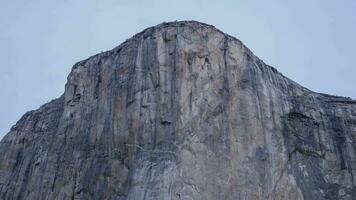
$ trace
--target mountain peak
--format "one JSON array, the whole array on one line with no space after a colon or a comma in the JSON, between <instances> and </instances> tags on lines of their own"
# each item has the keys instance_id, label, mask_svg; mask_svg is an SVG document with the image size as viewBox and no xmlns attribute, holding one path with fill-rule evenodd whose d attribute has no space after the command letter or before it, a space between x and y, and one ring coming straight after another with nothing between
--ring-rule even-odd
<instances>
[{"instance_id":1,"label":"mountain peak","mask_svg":"<svg viewBox=\"0 0 356 200\"><path fill-rule=\"evenodd\" d=\"M238 40L209 25L194 21L178 21L159 24L142 31L112 50L98 54L75 64L68 78L63 95L36 110L25 114L0 143L0 199L117 199L121 200L186 199L214 200L219 199L352 199L356 194L354 166L356 162L355 142L356 128L356 102L349 99L312 92L280 74L277 70L265 64Z\"/></svg>"}]
</instances>

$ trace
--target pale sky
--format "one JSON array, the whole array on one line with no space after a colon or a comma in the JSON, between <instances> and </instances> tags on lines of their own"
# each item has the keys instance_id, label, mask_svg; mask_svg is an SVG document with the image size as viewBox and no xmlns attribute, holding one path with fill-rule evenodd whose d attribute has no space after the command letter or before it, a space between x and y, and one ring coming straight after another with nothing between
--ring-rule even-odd
<instances>
[{"instance_id":1,"label":"pale sky","mask_svg":"<svg viewBox=\"0 0 356 200\"><path fill-rule=\"evenodd\" d=\"M67 76L73 64L94 54L111 49L143 29L166 21L185 20L196 20L210 24L233 36L238 38L260 58L276 68L286 76L314 91L356 98L356 68L355 64L356 54L356 0L350 0L238 0L151 0L147 1L129 0L62 0L58 1L40 0L0 0L0 88L1 92L0 105L0 137L1 139L26 111L35 109L54 98L59 97L63 92Z\"/></svg>"}]
</instances>

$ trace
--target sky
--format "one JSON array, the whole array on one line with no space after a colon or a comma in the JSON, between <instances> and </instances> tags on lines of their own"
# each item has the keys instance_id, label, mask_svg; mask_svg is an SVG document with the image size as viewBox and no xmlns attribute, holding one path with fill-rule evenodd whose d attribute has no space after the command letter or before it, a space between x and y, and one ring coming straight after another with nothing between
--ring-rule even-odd
<instances>
[{"instance_id":1,"label":"sky","mask_svg":"<svg viewBox=\"0 0 356 200\"><path fill-rule=\"evenodd\" d=\"M164 22L179 20L195 20L210 24L229 34L238 38L266 63L278 69L281 73L313 91L356 98L356 36L356 0L267 0L161 0L63 0L59 1L39 0L0 0L0 138L2 138L25 112L36 109L41 105L61 95L64 91L65 82L73 64L90 56L113 48L143 29Z\"/></svg>"}]
</instances>

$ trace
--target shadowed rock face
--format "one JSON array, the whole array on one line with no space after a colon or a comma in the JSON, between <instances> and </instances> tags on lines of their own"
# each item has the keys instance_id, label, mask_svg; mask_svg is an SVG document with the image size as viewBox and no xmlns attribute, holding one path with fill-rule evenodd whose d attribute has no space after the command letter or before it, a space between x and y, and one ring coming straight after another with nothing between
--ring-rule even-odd
<instances>
[{"instance_id":1,"label":"shadowed rock face","mask_svg":"<svg viewBox=\"0 0 356 200\"><path fill-rule=\"evenodd\" d=\"M208 25L193 21L185 22L164 23L147 29L110 51L98 54L74 65L62 96L46 104L37 110L26 113L3 139L0 144L0 199L116 199L120 200L175 199L193 200L244 199L356 199L356 102L348 98L332 96L313 92L288 79L253 55L240 41Z\"/></svg>"}]
</instances>

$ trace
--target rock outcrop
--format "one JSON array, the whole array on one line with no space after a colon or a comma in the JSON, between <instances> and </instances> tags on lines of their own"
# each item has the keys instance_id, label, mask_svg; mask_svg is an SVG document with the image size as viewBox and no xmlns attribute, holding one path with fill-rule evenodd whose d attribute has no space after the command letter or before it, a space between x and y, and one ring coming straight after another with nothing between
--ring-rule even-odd
<instances>
[{"instance_id":1,"label":"rock outcrop","mask_svg":"<svg viewBox=\"0 0 356 200\"><path fill-rule=\"evenodd\" d=\"M339 97L312 92L280 74L277 70L265 64L237 39L218 30L212 26L193 21L181 21L161 24L144 30L114 49L91 57L74 65L62 96L44 105L37 110L26 113L0 142L0 199L26 199L35 200L50 199L65 200L69 199L172 200L298 199L356 199L356 101L349 98Z\"/></svg>"}]
</instances>

